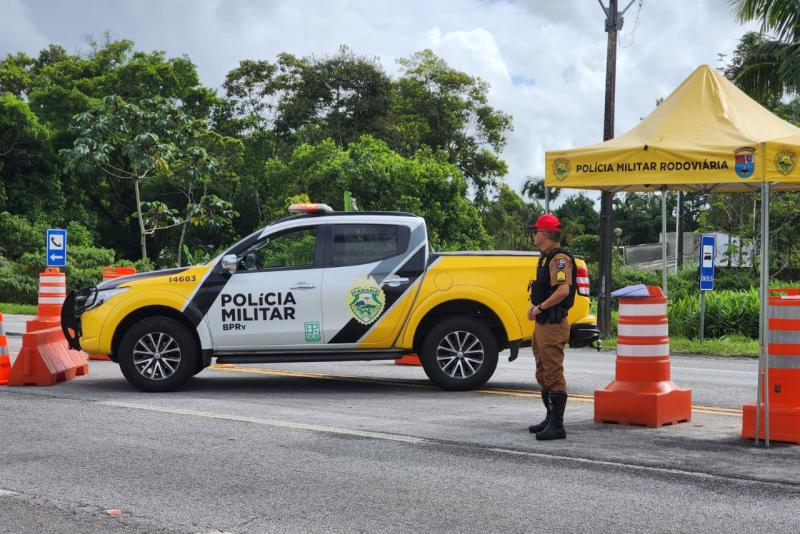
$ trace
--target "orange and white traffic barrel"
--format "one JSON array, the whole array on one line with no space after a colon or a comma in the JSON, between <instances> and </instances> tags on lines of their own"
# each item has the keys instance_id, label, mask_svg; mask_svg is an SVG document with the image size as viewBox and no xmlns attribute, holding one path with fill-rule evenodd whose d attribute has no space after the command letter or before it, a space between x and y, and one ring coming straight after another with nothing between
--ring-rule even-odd
<instances>
[{"instance_id":1,"label":"orange and white traffic barrel","mask_svg":"<svg viewBox=\"0 0 800 534\"><path fill-rule=\"evenodd\" d=\"M4 385L8 383L9 375L11 367L10 356L8 348L7 336L6 336L3 324L3 316L0 312L0 385Z\"/></svg>"},{"instance_id":2,"label":"orange and white traffic barrel","mask_svg":"<svg viewBox=\"0 0 800 534\"><path fill-rule=\"evenodd\" d=\"M36 318L26 322L26 332L30 332L41 329L48 328L55 326L60 326L61 321L60 317L63 303L66 297L66 283L65 274L60 271L58 267L47 267L39 276L38 307Z\"/></svg>"},{"instance_id":3,"label":"orange and white traffic barrel","mask_svg":"<svg viewBox=\"0 0 800 534\"><path fill-rule=\"evenodd\" d=\"M800 289L770 289L768 308L767 354L768 382L765 389L769 396L769 434L770 440L800 444ZM757 408L755 404L743 405L742 438L755 439ZM760 411L759 439L765 439L765 420L764 389L760 395L761 402Z\"/></svg>"},{"instance_id":4,"label":"orange and white traffic barrel","mask_svg":"<svg viewBox=\"0 0 800 534\"><path fill-rule=\"evenodd\" d=\"M647 286L649 297L620 297L615 381L608 384L604 389L595 391L595 422L630 424L657 427L691 420L691 390L677 387L671 380L667 308L667 299L658 286Z\"/></svg>"},{"instance_id":5,"label":"orange and white traffic barrel","mask_svg":"<svg viewBox=\"0 0 800 534\"><path fill-rule=\"evenodd\" d=\"M133 274L137 272L135 267L123 267L107 266L103 267L102 274L102 278L104 282L108 280L116 278Z\"/></svg>"}]
</instances>

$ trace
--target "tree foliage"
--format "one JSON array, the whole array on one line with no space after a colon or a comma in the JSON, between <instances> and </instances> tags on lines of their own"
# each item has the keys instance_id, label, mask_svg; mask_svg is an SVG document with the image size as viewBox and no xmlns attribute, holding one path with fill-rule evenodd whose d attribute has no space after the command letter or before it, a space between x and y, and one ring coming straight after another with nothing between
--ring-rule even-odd
<instances>
[{"instance_id":1,"label":"tree foliage","mask_svg":"<svg viewBox=\"0 0 800 534\"><path fill-rule=\"evenodd\" d=\"M438 249L529 248L523 225L539 204L526 202L501 181L507 170L501 156L512 118L488 104L489 86L483 80L455 69L427 49L401 60L399 75L389 76L378 60L342 47L333 55L301 57L284 52L272 58L244 59L226 75L220 94L201 84L196 68L188 57L137 49L133 41L103 35L87 38L84 50L72 52L55 43L35 54L13 53L0 60L0 214L4 211L0 239L0 270L16 280L5 289L29 296L41 254L41 234L49 227L70 227L70 269L81 263L118 263L125 258L147 258L159 267L206 259L237 238L285 214L287 198L305 198L342 208L343 191L350 191L362 209L410 211L426 218L432 245ZM69 282L87 282L100 273L82 268Z\"/></svg>"}]
</instances>

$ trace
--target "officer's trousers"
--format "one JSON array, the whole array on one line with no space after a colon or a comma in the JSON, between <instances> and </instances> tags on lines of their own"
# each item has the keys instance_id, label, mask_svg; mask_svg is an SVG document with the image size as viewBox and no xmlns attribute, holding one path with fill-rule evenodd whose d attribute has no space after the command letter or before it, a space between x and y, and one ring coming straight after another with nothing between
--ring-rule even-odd
<instances>
[{"instance_id":1,"label":"officer's trousers","mask_svg":"<svg viewBox=\"0 0 800 534\"><path fill-rule=\"evenodd\" d=\"M566 384L563 365L564 357L564 348L569 339L570 326L566 318L559 323L535 324L532 342L532 346L536 367L536 379L542 388L554 391L566 392Z\"/></svg>"}]
</instances>

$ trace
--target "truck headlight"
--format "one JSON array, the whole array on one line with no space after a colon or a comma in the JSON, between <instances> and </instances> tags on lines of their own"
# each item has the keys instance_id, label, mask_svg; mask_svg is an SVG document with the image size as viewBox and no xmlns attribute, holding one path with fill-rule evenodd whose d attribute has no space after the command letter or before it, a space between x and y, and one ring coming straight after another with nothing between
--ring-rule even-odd
<instances>
[{"instance_id":1,"label":"truck headlight","mask_svg":"<svg viewBox=\"0 0 800 534\"><path fill-rule=\"evenodd\" d=\"M88 311L96 308L116 295L124 292L130 289L128 285L127 287L121 287L110 289L97 290L95 297L93 301L85 307L84 311Z\"/></svg>"}]
</instances>

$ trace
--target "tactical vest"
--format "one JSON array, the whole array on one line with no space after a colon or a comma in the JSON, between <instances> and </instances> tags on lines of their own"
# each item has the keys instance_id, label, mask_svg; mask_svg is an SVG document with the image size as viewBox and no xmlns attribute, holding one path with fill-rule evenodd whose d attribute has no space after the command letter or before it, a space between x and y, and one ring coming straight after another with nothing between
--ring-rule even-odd
<instances>
[{"instance_id":1,"label":"tactical vest","mask_svg":"<svg viewBox=\"0 0 800 534\"><path fill-rule=\"evenodd\" d=\"M555 248L546 255L540 255L537 266L536 279L530 284L530 300L534 305L538 305L545 301L555 292L556 286L551 286L549 265L551 260L558 254L563 254L569 257L572 262L572 277L569 294L557 305L542 312L537 318L537 322L544 323L560 323L573 305L577 288L577 268L574 257L566 250L561 248Z\"/></svg>"}]
</instances>

